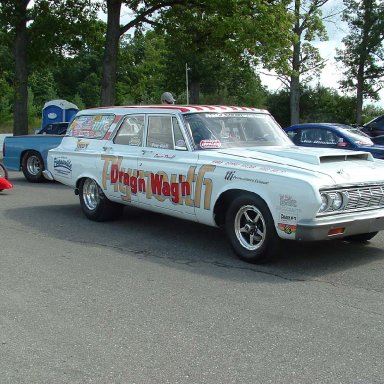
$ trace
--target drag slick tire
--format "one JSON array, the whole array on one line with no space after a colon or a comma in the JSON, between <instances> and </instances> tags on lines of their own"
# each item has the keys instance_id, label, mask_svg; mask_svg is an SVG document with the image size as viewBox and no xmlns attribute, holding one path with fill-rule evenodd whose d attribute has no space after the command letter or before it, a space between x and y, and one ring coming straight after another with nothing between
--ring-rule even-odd
<instances>
[{"instance_id":1,"label":"drag slick tire","mask_svg":"<svg viewBox=\"0 0 384 384\"><path fill-rule=\"evenodd\" d=\"M80 181L79 188L79 199L82 210L86 217L94 221L107 221L116 219L122 216L124 206L121 204L109 201L96 181L90 178L85 178Z\"/></svg>"},{"instance_id":2,"label":"drag slick tire","mask_svg":"<svg viewBox=\"0 0 384 384\"><path fill-rule=\"evenodd\" d=\"M272 216L265 202L259 196L249 193L247 194L242 194L233 200L226 214L225 229L230 242L233 249L240 259L250 263L264 263L272 260L278 254L281 241L277 234Z\"/></svg>"}]
</instances>

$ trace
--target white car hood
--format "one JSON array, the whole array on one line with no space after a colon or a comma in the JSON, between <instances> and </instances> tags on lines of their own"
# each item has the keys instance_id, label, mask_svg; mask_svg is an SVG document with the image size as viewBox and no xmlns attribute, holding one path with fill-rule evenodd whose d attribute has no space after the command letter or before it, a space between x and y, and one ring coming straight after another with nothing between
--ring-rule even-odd
<instances>
[{"instance_id":1,"label":"white car hood","mask_svg":"<svg viewBox=\"0 0 384 384\"><path fill-rule=\"evenodd\" d=\"M369 152L353 151L338 149L309 148L294 146L289 147L262 147L222 149L218 152L228 155L244 159L265 161L272 164L294 167L309 171L323 174L331 177L335 183L362 182L360 183L372 182L376 182L384 178L384 161L375 160Z\"/></svg>"}]
</instances>

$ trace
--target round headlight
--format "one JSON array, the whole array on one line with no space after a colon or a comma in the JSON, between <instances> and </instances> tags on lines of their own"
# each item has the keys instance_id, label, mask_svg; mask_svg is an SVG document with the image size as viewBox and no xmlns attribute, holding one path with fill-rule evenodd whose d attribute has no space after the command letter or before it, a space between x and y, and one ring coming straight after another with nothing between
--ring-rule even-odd
<instances>
[{"instance_id":1,"label":"round headlight","mask_svg":"<svg viewBox=\"0 0 384 384\"><path fill-rule=\"evenodd\" d=\"M324 212L328 207L328 203L329 199L327 194L323 193L321 195L321 202L322 200L321 205L319 211L320 212Z\"/></svg>"},{"instance_id":2,"label":"round headlight","mask_svg":"<svg viewBox=\"0 0 384 384\"><path fill-rule=\"evenodd\" d=\"M343 203L343 196L340 192L336 192L333 197L332 206L333 209L336 210L340 209L342 207Z\"/></svg>"}]
</instances>

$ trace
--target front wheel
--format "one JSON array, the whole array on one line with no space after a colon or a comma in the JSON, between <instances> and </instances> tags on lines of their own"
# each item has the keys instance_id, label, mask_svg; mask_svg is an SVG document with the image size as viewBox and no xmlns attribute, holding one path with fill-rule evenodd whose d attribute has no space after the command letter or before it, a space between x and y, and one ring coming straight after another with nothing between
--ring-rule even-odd
<instances>
[{"instance_id":1,"label":"front wheel","mask_svg":"<svg viewBox=\"0 0 384 384\"><path fill-rule=\"evenodd\" d=\"M45 181L45 179L43 175L44 165L43 159L39 153L35 151L29 151L24 154L22 160L22 171L25 177L28 181L33 183L37 183Z\"/></svg>"},{"instance_id":2,"label":"front wheel","mask_svg":"<svg viewBox=\"0 0 384 384\"><path fill-rule=\"evenodd\" d=\"M277 235L272 216L265 202L258 196L251 194L244 194L234 199L227 212L225 225L227 234L233 249L240 259L252 263L263 263L271 260L279 251L281 240Z\"/></svg>"},{"instance_id":3,"label":"front wheel","mask_svg":"<svg viewBox=\"0 0 384 384\"><path fill-rule=\"evenodd\" d=\"M378 232L372 232L368 233L360 234L348 236L343 238L343 240L351 242L362 243L366 242L370 240L375 236L376 236Z\"/></svg>"},{"instance_id":4,"label":"front wheel","mask_svg":"<svg viewBox=\"0 0 384 384\"><path fill-rule=\"evenodd\" d=\"M87 218L94 221L106 221L115 219L121 216L123 212L123 205L109 201L96 181L90 178L86 178L81 181L79 187L79 197L82 210Z\"/></svg>"}]
</instances>

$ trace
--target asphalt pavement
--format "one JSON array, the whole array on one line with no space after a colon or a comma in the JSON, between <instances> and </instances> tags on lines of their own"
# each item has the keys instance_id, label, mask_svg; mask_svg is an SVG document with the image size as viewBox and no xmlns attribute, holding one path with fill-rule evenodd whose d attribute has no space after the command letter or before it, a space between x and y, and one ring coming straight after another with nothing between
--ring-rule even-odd
<instances>
[{"instance_id":1,"label":"asphalt pavement","mask_svg":"<svg viewBox=\"0 0 384 384\"><path fill-rule=\"evenodd\" d=\"M315 243L288 243L280 259L268 265L251 265L237 260L221 230L127 207L123 218L116 222L98 223L87 220L81 212L78 199L70 188L54 183L32 184L27 182L19 172L9 172L15 189L0 193L0 384L113 383L125 384L199 383L348 384L384 384L384 234L380 233L365 246L338 241Z\"/></svg>"}]
</instances>

